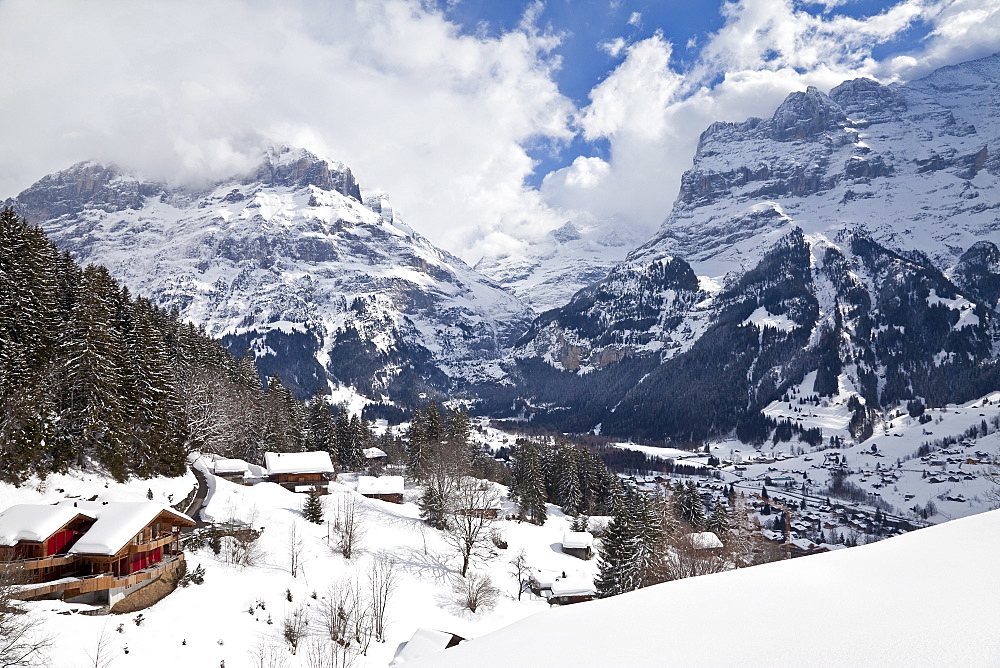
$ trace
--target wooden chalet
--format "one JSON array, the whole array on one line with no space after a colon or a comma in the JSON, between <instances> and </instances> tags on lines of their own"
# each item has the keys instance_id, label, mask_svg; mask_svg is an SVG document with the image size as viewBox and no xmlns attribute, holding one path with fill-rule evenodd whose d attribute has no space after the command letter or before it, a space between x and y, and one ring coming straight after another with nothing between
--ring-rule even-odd
<instances>
[{"instance_id":1,"label":"wooden chalet","mask_svg":"<svg viewBox=\"0 0 1000 668\"><path fill-rule=\"evenodd\" d=\"M564 533L562 544L562 552L581 559L588 560L593 557L593 550L594 536L589 532L578 532L568 531Z\"/></svg>"},{"instance_id":2,"label":"wooden chalet","mask_svg":"<svg viewBox=\"0 0 1000 668\"><path fill-rule=\"evenodd\" d=\"M53 505L23 504L9 508L0 515L0 567L21 581L19 598L55 598L112 605L145 584L181 567L185 558L179 546L180 527L195 526L194 520L168 507L150 502L66 502Z\"/></svg>"},{"instance_id":3,"label":"wooden chalet","mask_svg":"<svg viewBox=\"0 0 1000 668\"><path fill-rule=\"evenodd\" d=\"M481 517L486 519L495 520L500 518L502 512L499 507L491 507L487 508L476 508L460 509L455 512L458 514L473 517Z\"/></svg>"},{"instance_id":4,"label":"wooden chalet","mask_svg":"<svg viewBox=\"0 0 1000 668\"><path fill-rule=\"evenodd\" d=\"M245 461L240 459L219 459L214 462L213 471L216 476L237 484L247 484L247 479L250 474L249 464Z\"/></svg>"},{"instance_id":5,"label":"wooden chalet","mask_svg":"<svg viewBox=\"0 0 1000 668\"><path fill-rule=\"evenodd\" d=\"M388 460L388 456L386 452L379 448L375 447L363 448L363 453L366 463L366 467L369 473L379 473L384 470Z\"/></svg>"},{"instance_id":6,"label":"wooden chalet","mask_svg":"<svg viewBox=\"0 0 1000 668\"><path fill-rule=\"evenodd\" d=\"M403 476L383 476L379 477L367 476L358 476L357 491L365 497L396 503L403 504L404 480Z\"/></svg>"},{"instance_id":7,"label":"wooden chalet","mask_svg":"<svg viewBox=\"0 0 1000 668\"><path fill-rule=\"evenodd\" d=\"M548 599L549 605L565 605L588 601L596 598L596 589L591 579L580 577L561 577L552 582Z\"/></svg>"},{"instance_id":8,"label":"wooden chalet","mask_svg":"<svg viewBox=\"0 0 1000 668\"><path fill-rule=\"evenodd\" d=\"M696 553L704 555L712 555L721 554L724 549L724 545L717 535L710 531L703 531L686 534L683 539Z\"/></svg>"},{"instance_id":9,"label":"wooden chalet","mask_svg":"<svg viewBox=\"0 0 1000 668\"><path fill-rule=\"evenodd\" d=\"M269 481L276 483L294 492L328 494L328 482L333 476L335 471L329 453L322 451L279 453L265 452L265 463Z\"/></svg>"}]
</instances>

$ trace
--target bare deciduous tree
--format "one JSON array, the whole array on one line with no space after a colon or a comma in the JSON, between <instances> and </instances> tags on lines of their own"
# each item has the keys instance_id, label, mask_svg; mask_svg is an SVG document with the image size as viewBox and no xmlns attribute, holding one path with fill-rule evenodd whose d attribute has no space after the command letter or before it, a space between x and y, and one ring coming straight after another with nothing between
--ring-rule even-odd
<instances>
[{"instance_id":1,"label":"bare deciduous tree","mask_svg":"<svg viewBox=\"0 0 1000 668\"><path fill-rule=\"evenodd\" d=\"M289 559L290 572L293 577L297 577L302 564L302 554L304 550L304 543L297 530L297 525L293 522L289 529L287 548Z\"/></svg>"},{"instance_id":2,"label":"bare deciduous tree","mask_svg":"<svg viewBox=\"0 0 1000 668\"><path fill-rule=\"evenodd\" d=\"M499 494L491 483L470 477L461 477L455 482L448 512L448 523L444 535L445 541L456 550L462 560L461 575L465 577L473 559L489 559L496 555L491 536L496 521L492 513L499 505Z\"/></svg>"},{"instance_id":3,"label":"bare deciduous tree","mask_svg":"<svg viewBox=\"0 0 1000 668\"><path fill-rule=\"evenodd\" d=\"M358 656L366 654L373 635L372 608L368 601L364 600L357 582L345 578L331 584L326 597L321 600L318 614L322 635L328 642L332 664L336 668L347 668L353 664Z\"/></svg>"},{"instance_id":4,"label":"bare deciduous tree","mask_svg":"<svg viewBox=\"0 0 1000 668\"><path fill-rule=\"evenodd\" d=\"M456 578L453 587L455 592L458 596L458 603L475 614L479 610L488 610L494 607L500 596L500 590L494 586L489 575L485 573L473 570L468 572L467 576L463 578Z\"/></svg>"},{"instance_id":5,"label":"bare deciduous tree","mask_svg":"<svg viewBox=\"0 0 1000 668\"><path fill-rule=\"evenodd\" d=\"M288 645L292 654L296 654L300 643L304 638L308 630L308 611L305 605L300 604L284 617L282 624L282 636Z\"/></svg>"},{"instance_id":6,"label":"bare deciduous tree","mask_svg":"<svg viewBox=\"0 0 1000 668\"><path fill-rule=\"evenodd\" d=\"M284 668L287 664L287 660L284 655L284 651L273 639L261 639L256 646L249 652L253 668Z\"/></svg>"},{"instance_id":7,"label":"bare deciduous tree","mask_svg":"<svg viewBox=\"0 0 1000 668\"><path fill-rule=\"evenodd\" d=\"M259 534L251 530L234 532L224 544L225 553L227 561L242 568L257 566L264 561L264 553L258 541Z\"/></svg>"},{"instance_id":8,"label":"bare deciduous tree","mask_svg":"<svg viewBox=\"0 0 1000 668\"><path fill-rule=\"evenodd\" d=\"M686 534L666 545L667 551L663 558L661 566L664 580L669 581L720 572L732 568L731 563L722 552L703 548L695 538L693 534Z\"/></svg>"},{"instance_id":9,"label":"bare deciduous tree","mask_svg":"<svg viewBox=\"0 0 1000 668\"><path fill-rule=\"evenodd\" d=\"M342 554L345 559L351 559L354 553L358 550L366 532L357 509L359 505L356 498L350 496L339 499L333 511L333 518L330 526L334 534L334 549Z\"/></svg>"},{"instance_id":10,"label":"bare deciduous tree","mask_svg":"<svg viewBox=\"0 0 1000 668\"><path fill-rule=\"evenodd\" d=\"M38 631L38 621L31 616L14 596L17 583L22 580L22 574L15 569L0 567L0 667L38 666L49 665L47 653L52 643L52 639Z\"/></svg>"},{"instance_id":11,"label":"bare deciduous tree","mask_svg":"<svg viewBox=\"0 0 1000 668\"><path fill-rule=\"evenodd\" d=\"M368 573L369 589L371 597L372 620L375 639L381 642L385 641L384 632L386 611L388 602L398 586L399 576L395 562L386 553L380 553L375 555Z\"/></svg>"},{"instance_id":12,"label":"bare deciduous tree","mask_svg":"<svg viewBox=\"0 0 1000 668\"><path fill-rule=\"evenodd\" d=\"M521 600L522 594L529 585L530 569L527 559L526 553L523 548L510 562L511 567L511 573L518 584L518 600Z\"/></svg>"},{"instance_id":13,"label":"bare deciduous tree","mask_svg":"<svg viewBox=\"0 0 1000 668\"><path fill-rule=\"evenodd\" d=\"M107 668L112 664L116 657L116 655L112 648L112 642L113 638L105 623L102 627L101 631L96 640L95 645L92 651L88 650L86 654L88 658L88 665L93 668ZM18 666L23 664L13 663L5 663L4 666Z\"/></svg>"},{"instance_id":14,"label":"bare deciduous tree","mask_svg":"<svg viewBox=\"0 0 1000 668\"><path fill-rule=\"evenodd\" d=\"M330 640L322 635L312 635L305 644L305 663L308 668L337 668L335 661L335 651Z\"/></svg>"}]
</instances>

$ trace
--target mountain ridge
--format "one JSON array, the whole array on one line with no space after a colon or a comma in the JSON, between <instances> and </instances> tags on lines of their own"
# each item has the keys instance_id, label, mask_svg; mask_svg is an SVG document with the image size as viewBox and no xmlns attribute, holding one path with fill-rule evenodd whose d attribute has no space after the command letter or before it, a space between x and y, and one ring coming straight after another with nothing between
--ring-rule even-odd
<instances>
[{"instance_id":1,"label":"mountain ridge","mask_svg":"<svg viewBox=\"0 0 1000 668\"><path fill-rule=\"evenodd\" d=\"M238 354L251 349L265 377L278 372L300 398L327 386L351 386L370 400L400 398L413 403L421 393L448 392L455 378L499 356L527 324L532 311L454 256L435 247L402 221L383 193L363 193L348 168L299 149L282 148L270 150L256 169L201 189L169 187L130 176L118 168L85 162L42 179L12 201L19 213L42 226L55 242L84 261L103 264L128 287L202 325Z\"/></svg>"}]
</instances>

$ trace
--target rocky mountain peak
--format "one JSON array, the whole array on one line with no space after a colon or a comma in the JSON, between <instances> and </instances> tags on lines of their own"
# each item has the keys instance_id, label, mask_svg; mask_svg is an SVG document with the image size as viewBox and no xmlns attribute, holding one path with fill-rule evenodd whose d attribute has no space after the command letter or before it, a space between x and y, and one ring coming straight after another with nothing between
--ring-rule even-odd
<instances>
[{"instance_id":1,"label":"rocky mountain peak","mask_svg":"<svg viewBox=\"0 0 1000 668\"><path fill-rule=\"evenodd\" d=\"M775 141L799 141L811 139L824 132L838 129L846 124L847 117L840 105L815 87L809 86L805 92L792 92L777 109L771 120L772 125L771 136Z\"/></svg>"},{"instance_id":2,"label":"rocky mountain peak","mask_svg":"<svg viewBox=\"0 0 1000 668\"><path fill-rule=\"evenodd\" d=\"M905 98L897 91L868 78L859 78L843 82L831 90L829 96L830 100L837 104L852 121L862 121L870 123L882 122L894 119L907 108Z\"/></svg>"},{"instance_id":3,"label":"rocky mountain peak","mask_svg":"<svg viewBox=\"0 0 1000 668\"><path fill-rule=\"evenodd\" d=\"M139 179L125 175L119 167L90 161L78 163L67 169L44 177L18 196L16 206L20 214L32 222L78 212L87 207L107 212L142 208L144 198L158 194L163 190L159 185L142 183Z\"/></svg>"},{"instance_id":4,"label":"rocky mountain peak","mask_svg":"<svg viewBox=\"0 0 1000 668\"><path fill-rule=\"evenodd\" d=\"M269 149L257 169L244 177L244 184L255 182L270 187L300 188L310 186L314 186L327 191L335 191L362 203L360 189L350 169L344 164L323 159L304 149L282 146Z\"/></svg>"},{"instance_id":5,"label":"rocky mountain peak","mask_svg":"<svg viewBox=\"0 0 1000 668\"><path fill-rule=\"evenodd\" d=\"M572 222L568 222L561 227L551 232L554 239L560 243L564 243L580 239L581 235L577 227Z\"/></svg>"}]
</instances>

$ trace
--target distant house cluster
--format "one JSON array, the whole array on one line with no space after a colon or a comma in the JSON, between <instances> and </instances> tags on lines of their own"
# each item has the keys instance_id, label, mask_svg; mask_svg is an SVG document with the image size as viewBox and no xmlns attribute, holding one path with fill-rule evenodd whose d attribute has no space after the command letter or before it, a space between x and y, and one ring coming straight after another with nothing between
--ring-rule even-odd
<instances>
[{"instance_id":1,"label":"distant house cluster","mask_svg":"<svg viewBox=\"0 0 1000 668\"><path fill-rule=\"evenodd\" d=\"M179 544L180 528L196 525L191 518L166 506L151 502L112 502L64 501L54 505L22 504L13 506L0 513L0 569L19 580L21 599L60 598L72 601L113 605L127 595L165 574L180 569L185 558Z\"/></svg>"},{"instance_id":2,"label":"distant house cluster","mask_svg":"<svg viewBox=\"0 0 1000 668\"><path fill-rule=\"evenodd\" d=\"M264 456L265 467L254 466L240 459L216 459L212 470L216 476L234 483L248 485L260 482L273 482L293 492L326 495L329 491L329 484L335 477L335 469L329 453L321 451L283 453L266 452ZM396 503L403 503L404 477L397 475L385 475L379 476L359 475L357 479L357 491L365 497ZM388 456L380 448L366 448L364 453L369 471L381 472Z\"/></svg>"}]
</instances>

